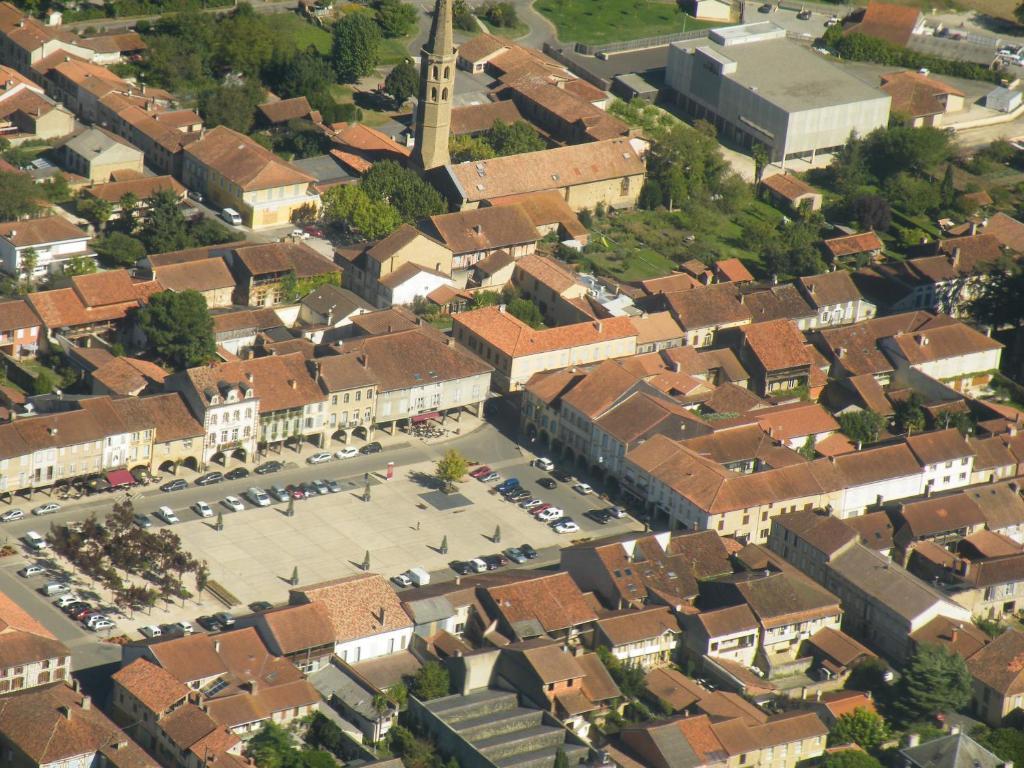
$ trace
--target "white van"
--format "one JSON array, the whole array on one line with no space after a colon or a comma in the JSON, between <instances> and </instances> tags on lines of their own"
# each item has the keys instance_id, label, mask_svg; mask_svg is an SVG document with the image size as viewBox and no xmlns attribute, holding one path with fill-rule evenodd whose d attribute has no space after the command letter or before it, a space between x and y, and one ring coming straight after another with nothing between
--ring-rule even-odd
<instances>
[{"instance_id":1,"label":"white van","mask_svg":"<svg viewBox=\"0 0 1024 768\"><path fill-rule=\"evenodd\" d=\"M229 224L236 226L242 225L243 221L239 213L232 208L226 206L220 213L221 218Z\"/></svg>"},{"instance_id":2,"label":"white van","mask_svg":"<svg viewBox=\"0 0 1024 768\"><path fill-rule=\"evenodd\" d=\"M28 547L33 550L38 551L46 549L48 545L44 537L34 531L29 531L23 536L23 540Z\"/></svg>"},{"instance_id":3,"label":"white van","mask_svg":"<svg viewBox=\"0 0 1024 768\"><path fill-rule=\"evenodd\" d=\"M412 567L405 574L416 587L420 587L427 586L430 582L430 574L422 568L418 567Z\"/></svg>"}]
</instances>

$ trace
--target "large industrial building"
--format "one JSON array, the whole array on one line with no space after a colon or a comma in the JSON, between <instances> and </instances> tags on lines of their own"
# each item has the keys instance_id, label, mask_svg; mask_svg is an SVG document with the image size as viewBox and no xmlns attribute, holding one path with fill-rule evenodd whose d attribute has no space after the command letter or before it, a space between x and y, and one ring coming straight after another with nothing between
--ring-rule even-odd
<instances>
[{"instance_id":1,"label":"large industrial building","mask_svg":"<svg viewBox=\"0 0 1024 768\"><path fill-rule=\"evenodd\" d=\"M795 41L787 39L785 30L770 21L712 30L707 37L674 43L670 46L666 79L679 104L694 116L712 122L724 138L748 147L761 142L768 150L772 162L780 162L832 152L844 144L853 130L861 136L888 123L890 97Z\"/></svg>"}]
</instances>

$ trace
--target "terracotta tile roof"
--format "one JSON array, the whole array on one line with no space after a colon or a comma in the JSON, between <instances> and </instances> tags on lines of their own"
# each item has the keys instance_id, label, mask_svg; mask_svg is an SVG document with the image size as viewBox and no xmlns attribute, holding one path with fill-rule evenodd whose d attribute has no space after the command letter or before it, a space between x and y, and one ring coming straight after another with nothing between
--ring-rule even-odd
<instances>
[{"instance_id":1,"label":"terracotta tile roof","mask_svg":"<svg viewBox=\"0 0 1024 768\"><path fill-rule=\"evenodd\" d=\"M907 443L911 450L923 465L933 465L948 461L959 460L973 455L973 450L957 429L951 429L915 434L907 438Z\"/></svg>"},{"instance_id":2,"label":"terracotta tile roof","mask_svg":"<svg viewBox=\"0 0 1024 768\"><path fill-rule=\"evenodd\" d=\"M204 292L235 287L235 280L223 260L217 257L157 267L153 270L155 278L165 289L177 292L188 290Z\"/></svg>"},{"instance_id":3,"label":"terracotta tile roof","mask_svg":"<svg viewBox=\"0 0 1024 768\"><path fill-rule=\"evenodd\" d=\"M89 239L89 235L61 216L53 215L40 218L0 223L0 236L19 248L68 241L80 240L84 241Z\"/></svg>"},{"instance_id":4,"label":"terracotta tile roof","mask_svg":"<svg viewBox=\"0 0 1024 768\"><path fill-rule=\"evenodd\" d=\"M967 660L968 668L975 679L1005 697L1024 693L1024 633L1010 629L994 639Z\"/></svg>"},{"instance_id":5,"label":"terracotta tile roof","mask_svg":"<svg viewBox=\"0 0 1024 768\"><path fill-rule=\"evenodd\" d=\"M339 643L401 629L410 628L413 624L402 608L400 600L385 578L377 574L366 573L290 590L290 603L323 602L326 608L335 633L335 640Z\"/></svg>"},{"instance_id":6,"label":"terracotta tile roof","mask_svg":"<svg viewBox=\"0 0 1024 768\"><path fill-rule=\"evenodd\" d=\"M1004 348L1001 343L962 323L955 322L950 324L932 328L924 328L912 333L898 334L892 337L891 342L905 359L912 365L917 365Z\"/></svg>"},{"instance_id":7,"label":"terracotta tile roof","mask_svg":"<svg viewBox=\"0 0 1024 768\"><path fill-rule=\"evenodd\" d=\"M153 176L128 180L111 182L93 185L84 189L84 193L98 199L117 204L125 194L133 194L137 199L143 200L163 190L169 190L179 197L184 197L186 190L178 181L171 176Z\"/></svg>"},{"instance_id":8,"label":"terracotta tile roof","mask_svg":"<svg viewBox=\"0 0 1024 768\"><path fill-rule=\"evenodd\" d=\"M314 182L314 178L287 163L248 137L224 126L218 126L207 132L201 139L190 144L184 151L200 163L212 169L245 191L261 190Z\"/></svg>"},{"instance_id":9,"label":"terracotta tile roof","mask_svg":"<svg viewBox=\"0 0 1024 768\"><path fill-rule=\"evenodd\" d=\"M915 118L941 114L947 111L941 97L952 95L963 98L965 93L933 77L910 71L900 71L881 75L880 89L891 96L891 111Z\"/></svg>"},{"instance_id":10,"label":"terracotta tile roof","mask_svg":"<svg viewBox=\"0 0 1024 768\"><path fill-rule=\"evenodd\" d=\"M215 722L228 729L234 729L251 722L273 719L275 715L288 714L296 708L312 706L320 702L320 696L312 684L302 678L266 687L257 681L253 691L242 690L234 694L207 700L205 706L208 713Z\"/></svg>"},{"instance_id":11,"label":"terracotta tile roof","mask_svg":"<svg viewBox=\"0 0 1024 768\"><path fill-rule=\"evenodd\" d=\"M847 29L847 33L858 33L883 40L897 46L905 46L909 41L913 31L919 21L921 14L918 8L878 2L870 0L861 20Z\"/></svg>"},{"instance_id":12,"label":"terracotta tile roof","mask_svg":"<svg viewBox=\"0 0 1024 768\"><path fill-rule=\"evenodd\" d=\"M589 371L587 376L579 381L572 390L563 395L562 400L589 418L598 418L615 402L638 383L639 379L614 361L609 360L601 363Z\"/></svg>"},{"instance_id":13,"label":"terracotta tile roof","mask_svg":"<svg viewBox=\"0 0 1024 768\"><path fill-rule=\"evenodd\" d=\"M144 658L138 658L112 675L112 680L129 692L153 713L159 715L173 705L189 695L190 689L176 678L161 667Z\"/></svg>"},{"instance_id":14,"label":"terracotta tile roof","mask_svg":"<svg viewBox=\"0 0 1024 768\"><path fill-rule=\"evenodd\" d=\"M845 667L851 667L866 658L876 658L876 654L848 635L840 630L825 626L809 638L807 642L834 662ZM859 696L863 696L861 692L856 692Z\"/></svg>"},{"instance_id":15,"label":"terracotta tile roof","mask_svg":"<svg viewBox=\"0 0 1024 768\"><path fill-rule=\"evenodd\" d=\"M72 287L85 307L93 308L132 302L148 297L154 290L159 290L159 286L134 281L126 269L119 269L71 277Z\"/></svg>"},{"instance_id":16,"label":"terracotta tile roof","mask_svg":"<svg viewBox=\"0 0 1024 768\"><path fill-rule=\"evenodd\" d=\"M898 536L901 530L906 530L910 539L915 540L966 527L983 525L985 521L981 510L975 502L966 495L960 493L941 497L935 497L902 504L899 506L894 523Z\"/></svg>"},{"instance_id":17,"label":"terracotta tile roof","mask_svg":"<svg viewBox=\"0 0 1024 768\"><path fill-rule=\"evenodd\" d=\"M381 131L361 123L347 124L336 124L330 127L335 131L332 137L334 141L344 147L360 152L388 155L392 155L397 160L401 161L411 156L411 149L396 142Z\"/></svg>"},{"instance_id":18,"label":"terracotta tile roof","mask_svg":"<svg viewBox=\"0 0 1024 768\"><path fill-rule=\"evenodd\" d=\"M943 282L960 279L983 271L1000 260L1002 256L1000 241L992 234L985 233L941 240L928 247L931 254L908 260L904 265L911 275L925 282Z\"/></svg>"},{"instance_id":19,"label":"terracotta tile roof","mask_svg":"<svg viewBox=\"0 0 1024 768\"><path fill-rule=\"evenodd\" d=\"M787 441L791 439L819 433L835 431L839 430L839 424L826 409L815 403L794 403L755 411L753 415L762 429L775 439Z\"/></svg>"},{"instance_id":20,"label":"terracotta tile roof","mask_svg":"<svg viewBox=\"0 0 1024 768\"><path fill-rule=\"evenodd\" d=\"M458 52L459 58L472 63L484 59L510 47L515 44L505 39L487 33L475 36L460 46Z\"/></svg>"},{"instance_id":21,"label":"terracotta tile roof","mask_svg":"<svg viewBox=\"0 0 1024 768\"><path fill-rule=\"evenodd\" d=\"M195 419L180 393L169 393L142 398L138 401L149 409L150 420L155 430L155 442L160 443L203 436L205 432L202 424Z\"/></svg>"},{"instance_id":22,"label":"terracotta tile roof","mask_svg":"<svg viewBox=\"0 0 1024 768\"><path fill-rule=\"evenodd\" d=\"M99 53L123 53L146 50L148 47L141 35L133 30L121 33L100 35L79 39L79 44Z\"/></svg>"},{"instance_id":23,"label":"terracotta tile roof","mask_svg":"<svg viewBox=\"0 0 1024 768\"><path fill-rule=\"evenodd\" d=\"M92 371L93 380L104 385L111 393L122 395L134 395L151 384L161 384L169 374L159 366L150 362L131 357L115 357L114 359Z\"/></svg>"},{"instance_id":24,"label":"terracotta tile roof","mask_svg":"<svg viewBox=\"0 0 1024 768\"><path fill-rule=\"evenodd\" d=\"M265 624L281 652L286 655L323 645L333 645L335 641L335 632L325 603L317 601L312 603L286 606L262 613L259 619L261 623Z\"/></svg>"},{"instance_id":25,"label":"terracotta tile roof","mask_svg":"<svg viewBox=\"0 0 1024 768\"><path fill-rule=\"evenodd\" d=\"M631 321L638 334L637 341L638 345L683 338L685 333L668 311L658 312L639 317L632 317Z\"/></svg>"},{"instance_id":26,"label":"terracotta tile roof","mask_svg":"<svg viewBox=\"0 0 1024 768\"><path fill-rule=\"evenodd\" d=\"M758 750L799 742L814 737L821 739L828 733L828 729L815 713L795 711L771 717L764 724L752 724L744 719L739 718L712 725L712 729L730 755L737 755Z\"/></svg>"},{"instance_id":27,"label":"terracotta tile roof","mask_svg":"<svg viewBox=\"0 0 1024 768\"><path fill-rule=\"evenodd\" d=\"M536 228L558 224L569 237L580 240L588 238L588 232L575 213L566 202L564 197L555 190L519 194L489 199L489 205L497 206L521 205Z\"/></svg>"},{"instance_id":28,"label":"terracotta tile roof","mask_svg":"<svg viewBox=\"0 0 1024 768\"><path fill-rule=\"evenodd\" d=\"M707 695L708 691L678 670L669 667L653 668L647 672L645 683L648 692L667 704L675 711L680 711L691 707Z\"/></svg>"},{"instance_id":29,"label":"terracotta tile roof","mask_svg":"<svg viewBox=\"0 0 1024 768\"><path fill-rule=\"evenodd\" d=\"M185 376L202 404L208 406L211 395L219 395L222 385L237 386L247 385L252 387L260 402L260 413L266 413L295 408L322 401L324 396L307 371L304 357L301 353L273 356L213 364L190 369L174 377Z\"/></svg>"},{"instance_id":30,"label":"terracotta tile roof","mask_svg":"<svg viewBox=\"0 0 1024 768\"><path fill-rule=\"evenodd\" d=\"M749 607L743 604L699 613L695 618L701 625L709 638L719 637L747 632L753 632L759 628L758 621Z\"/></svg>"},{"instance_id":31,"label":"terracotta tile roof","mask_svg":"<svg viewBox=\"0 0 1024 768\"><path fill-rule=\"evenodd\" d=\"M583 653L576 657L576 662L583 672L582 693L594 704L620 698L623 694L613 680L608 670L596 653Z\"/></svg>"},{"instance_id":32,"label":"terracotta tile roof","mask_svg":"<svg viewBox=\"0 0 1024 768\"><path fill-rule=\"evenodd\" d=\"M682 272L674 272L668 275L640 281L639 286L648 295L655 295L661 293L675 293L701 287L701 283L690 275Z\"/></svg>"},{"instance_id":33,"label":"terracotta tile roof","mask_svg":"<svg viewBox=\"0 0 1024 768\"><path fill-rule=\"evenodd\" d=\"M888 316L875 318L843 328L823 329L819 332L831 359L841 365L850 375L887 373L893 371L893 366L879 347L879 340L903 332L910 333L921 328L935 318L927 312L914 311Z\"/></svg>"},{"instance_id":34,"label":"terracotta tile roof","mask_svg":"<svg viewBox=\"0 0 1024 768\"><path fill-rule=\"evenodd\" d=\"M756 289L742 295L741 299L753 322L762 322L778 320L796 320L812 317L817 313L794 283L785 283L762 289Z\"/></svg>"},{"instance_id":35,"label":"terracotta tile roof","mask_svg":"<svg viewBox=\"0 0 1024 768\"><path fill-rule=\"evenodd\" d=\"M603 141L598 141L479 161L460 163L448 167L448 172L456 183L464 200L470 202L515 194L555 189L621 177L640 175L645 172L644 143L639 139L616 138Z\"/></svg>"},{"instance_id":36,"label":"terracotta tile roof","mask_svg":"<svg viewBox=\"0 0 1024 768\"><path fill-rule=\"evenodd\" d=\"M960 655L965 659L969 659L980 649L991 642L991 638L971 622L955 621L945 616L939 615L908 636L918 645L940 645L951 651Z\"/></svg>"},{"instance_id":37,"label":"terracotta tile roof","mask_svg":"<svg viewBox=\"0 0 1024 768\"><path fill-rule=\"evenodd\" d=\"M212 258L221 258L235 248L253 244L247 241L236 241L236 242L192 248L176 251L148 255L146 259L154 268L168 265Z\"/></svg>"},{"instance_id":38,"label":"terracotta tile roof","mask_svg":"<svg viewBox=\"0 0 1024 768\"><path fill-rule=\"evenodd\" d=\"M560 644L547 639L534 639L524 642L514 643L506 648L504 652L519 654L540 682L546 684L568 680L576 680L584 677L584 672L578 663L578 659L573 654L563 650Z\"/></svg>"},{"instance_id":39,"label":"terracotta tile roof","mask_svg":"<svg viewBox=\"0 0 1024 768\"><path fill-rule=\"evenodd\" d=\"M781 370L810 365L812 361L806 346L806 340L803 334L792 320L780 319L743 326L740 330L744 343L751 351L766 372Z\"/></svg>"},{"instance_id":40,"label":"terracotta tile roof","mask_svg":"<svg viewBox=\"0 0 1024 768\"><path fill-rule=\"evenodd\" d=\"M535 279L539 283L549 288L556 293L562 295L579 283L575 270L567 264L546 256L534 254L523 257L516 262L516 272L521 274L514 277L516 282L522 282L522 274Z\"/></svg>"},{"instance_id":41,"label":"terracotta tile roof","mask_svg":"<svg viewBox=\"0 0 1024 768\"><path fill-rule=\"evenodd\" d=\"M0 331L8 332L26 328L38 327L41 323L40 319L26 301L21 299L0 302Z\"/></svg>"},{"instance_id":42,"label":"terracotta tile roof","mask_svg":"<svg viewBox=\"0 0 1024 768\"><path fill-rule=\"evenodd\" d=\"M59 665L70 655L69 649L4 593L0 592L0 668L7 669L44 660L57 659Z\"/></svg>"},{"instance_id":43,"label":"terracotta tile roof","mask_svg":"<svg viewBox=\"0 0 1024 768\"><path fill-rule=\"evenodd\" d=\"M681 631L678 622L670 608L658 606L637 610L628 609L613 616L602 618L598 621L598 631L605 636L614 647L657 638L667 633L678 635Z\"/></svg>"},{"instance_id":44,"label":"terracotta tile roof","mask_svg":"<svg viewBox=\"0 0 1024 768\"><path fill-rule=\"evenodd\" d=\"M857 535L845 522L833 517L816 514L810 511L799 511L778 516L773 524L793 533L809 545L827 556L831 556L857 539Z\"/></svg>"},{"instance_id":45,"label":"terracotta tile roof","mask_svg":"<svg viewBox=\"0 0 1024 768\"><path fill-rule=\"evenodd\" d=\"M538 330L534 330L514 316L495 307L484 308L458 313L454 318L456 327L461 325L511 357L518 357L620 339L636 337L636 330L627 317L604 319L600 321L580 323Z\"/></svg>"},{"instance_id":46,"label":"terracotta tile roof","mask_svg":"<svg viewBox=\"0 0 1024 768\"><path fill-rule=\"evenodd\" d=\"M754 277L739 258L729 258L716 261L713 268L720 280L731 282L752 282Z\"/></svg>"},{"instance_id":47,"label":"terracotta tile roof","mask_svg":"<svg viewBox=\"0 0 1024 768\"><path fill-rule=\"evenodd\" d=\"M983 233L995 237L1002 246L1016 253L1024 253L1024 223L1002 212L998 212L992 215L984 226Z\"/></svg>"},{"instance_id":48,"label":"terracotta tile roof","mask_svg":"<svg viewBox=\"0 0 1024 768\"><path fill-rule=\"evenodd\" d=\"M214 647L213 641L206 635L197 634L153 643L148 646L148 653L152 655L156 663L181 682L188 683L225 674L229 669Z\"/></svg>"},{"instance_id":49,"label":"terracotta tile roof","mask_svg":"<svg viewBox=\"0 0 1024 768\"><path fill-rule=\"evenodd\" d=\"M798 281L813 305L819 308L837 305L844 305L850 302L855 302L862 299L861 294L851 279L849 272L841 269L819 275L798 278Z\"/></svg>"},{"instance_id":50,"label":"terracotta tile roof","mask_svg":"<svg viewBox=\"0 0 1024 768\"><path fill-rule=\"evenodd\" d=\"M510 124L520 121L524 119L514 102L510 100L504 100L454 107L451 112L451 134L454 136L483 133L493 127L494 123L498 120ZM462 55L462 49L458 52Z\"/></svg>"},{"instance_id":51,"label":"terracotta tile roof","mask_svg":"<svg viewBox=\"0 0 1024 768\"><path fill-rule=\"evenodd\" d=\"M836 616L840 614L839 599L815 583L783 572L775 572L765 576L758 576L748 579L736 579L735 589L759 621L761 626L767 629L819 618Z\"/></svg>"},{"instance_id":52,"label":"terracotta tile roof","mask_svg":"<svg viewBox=\"0 0 1024 768\"><path fill-rule=\"evenodd\" d=\"M488 373L492 368L467 350L449 343L432 329L418 327L391 333L346 340L340 354L360 360L382 393L437 382L454 380ZM327 357L321 363L327 365Z\"/></svg>"},{"instance_id":53,"label":"terracotta tile roof","mask_svg":"<svg viewBox=\"0 0 1024 768\"><path fill-rule=\"evenodd\" d=\"M875 232L872 230L867 232L827 239L823 241L823 245L833 258L840 258L868 252L881 251L885 246Z\"/></svg>"},{"instance_id":54,"label":"terracotta tile roof","mask_svg":"<svg viewBox=\"0 0 1024 768\"><path fill-rule=\"evenodd\" d=\"M894 408L881 385L875 377L869 374L861 374L855 376L851 376L848 381L850 386L861 400L866 408L882 416L889 416L894 412Z\"/></svg>"},{"instance_id":55,"label":"terracotta tile roof","mask_svg":"<svg viewBox=\"0 0 1024 768\"><path fill-rule=\"evenodd\" d=\"M266 121L272 124L285 123L292 120L310 117L313 112L311 105L304 95L292 98L279 100L258 105L257 109Z\"/></svg>"},{"instance_id":56,"label":"terracotta tile roof","mask_svg":"<svg viewBox=\"0 0 1024 768\"><path fill-rule=\"evenodd\" d=\"M844 523L858 533L860 539L866 546L879 551L890 549L893 545L893 536L894 530L893 525L886 512L880 511L845 519Z\"/></svg>"},{"instance_id":57,"label":"terracotta tile roof","mask_svg":"<svg viewBox=\"0 0 1024 768\"><path fill-rule=\"evenodd\" d=\"M204 711L194 704L186 704L170 713L160 721L160 728L169 738L176 745L183 751L193 749L199 741L207 737L212 733L224 730Z\"/></svg>"},{"instance_id":58,"label":"terracotta tile roof","mask_svg":"<svg viewBox=\"0 0 1024 768\"><path fill-rule=\"evenodd\" d=\"M126 742L124 749L135 751L131 764L151 768L156 768L156 764L87 698L62 683L49 686L34 688L0 698L0 734L17 752L25 756L32 765L68 764L86 755L90 756L119 742Z\"/></svg>"},{"instance_id":59,"label":"terracotta tile roof","mask_svg":"<svg viewBox=\"0 0 1024 768\"><path fill-rule=\"evenodd\" d=\"M245 246L235 248L234 253L238 261L253 277L273 273L293 271L298 279L339 272L341 268L304 243L279 242Z\"/></svg>"},{"instance_id":60,"label":"terracotta tile roof","mask_svg":"<svg viewBox=\"0 0 1024 768\"><path fill-rule=\"evenodd\" d=\"M485 207L429 217L438 238L455 254L471 253L499 248L510 248L536 242L539 238L536 227L524 209L520 205Z\"/></svg>"},{"instance_id":61,"label":"terracotta tile roof","mask_svg":"<svg viewBox=\"0 0 1024 768\"><path fill-rule=\"evenodd\" d=\"M663 294L663 300L685 330L689 330L750 322L751 312L740 299L736 286L731 284L696 287L688 290Z\"/></svg>"},{"instance_id":62,"label":"terracotta tile roof","mask_svg":"<svg viewBox=\"0 0 1024 768\"><path fill-rule=\"evenodd\" d=\"M597 106L588 98L565 89L553 82L543 72L528 72L519 77L503 79L504 86L496 90L496 97L503 99L509 98L521 104L528 113L552 115L559 121L576 130L581 130L583 135L597 141L627 135L630 131L629 125Z\"/></svg>"},{"instance_id":63,"label":"terracotta tile roof","mask_svg":"<svg viewBox=\"0 0 1024 768\"><path fill-rule=\"evenodd\" d=\"M848 487L862 485L902 476L919 475L921 470L919 462L905 443L866 449L836 457L834 463L837 472Z\"/></svg>"},{"instance_id":64,"label":"terracotta tile roof","mask_svg":"<svg viewBox=\"0 0 1024 768\"><path fill-rule=\"evenodd\" d=\"M503 585L490 587L485 590L499 613L518 636L529 637L580 626L597 620L597 616L584 598L578 587L567 572L555 572L521 580Z\"/></svg>"},{"instance_id":65,"label":"terracotta tile roof","mask_svg":"<svg viewBox=\"0 0 1024 768\"><path fill-rule=\"evenodd\" d=\"M762 183L778 195L791 202L795 202L801 197L807 195L821 195L820 191L793 175L786 173L778 173L762 179Z\"/></svg>"}]
</instances>

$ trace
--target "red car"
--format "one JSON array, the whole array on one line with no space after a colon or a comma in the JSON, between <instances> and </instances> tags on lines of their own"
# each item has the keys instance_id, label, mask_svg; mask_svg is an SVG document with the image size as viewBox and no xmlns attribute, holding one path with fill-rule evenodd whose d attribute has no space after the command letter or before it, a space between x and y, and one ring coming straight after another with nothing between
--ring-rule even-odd
<instances>
[{"instance_id":1,"label":"red car","mask_svg":"<svg viewBox=\"0 0 1024 768\"><path fill-rule=\"evenodd\" d=\"M490 467L486 465L483 465L469 472L469 476L474 478L478 478L491 472L492 471Z\"/></svg>"},{"instance_id":2,"label":"red car","mask_svg":"<svg viewBox=\"0 0 1024 768\"><path fill-rule=\"evenodd\" d=\"M323 229L318 226L314 225L308 225L303 227L303 231L313 237L324 239L325 235Z\"/></svg>"},{"instance_id":3,"label":"red car","mask_svg":"<svg viewBox=\"0 0 1024 768\"><path fill-rule=\"evenodd\" d=\"M88 616L90 614L95 612L95 609L91 606L87 606L87 607L79 609L70 613L69 616L76 621L81 620Z\"/></svg>"},{"instance_id":4,"label":"red car","mask_svg":"<svg viewBox=\"0 0 1024 768\"><path fill-rule=\"evenodd\" d=\"M538 506L529 509L528 512L532 515L536 515L551 507L553 505L549 503L545 503Z\"/></svg>"}]
</instances>

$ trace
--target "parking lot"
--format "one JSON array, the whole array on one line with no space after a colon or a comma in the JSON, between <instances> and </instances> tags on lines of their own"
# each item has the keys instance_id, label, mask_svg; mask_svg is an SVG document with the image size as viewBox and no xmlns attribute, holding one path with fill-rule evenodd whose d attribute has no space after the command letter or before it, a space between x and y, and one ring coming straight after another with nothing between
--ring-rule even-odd
<instances>
[{"instance_id":1,"label":"parking lot","mask_svg":"<svg viewBox=\"0 0 1024 768\"><path fill-rule=\"evenodd\" d=\"M540 556L517 567L535 567L558 562L558 548L574 541L642 529L631 516L601 524L584 515L589 510L609 505L595 494L584 496L572 490L572 483L557 482L554 489L541 488L538 481L551 475L528 464L532 457L487 423L474 431L446 443L427 445L404 436L386 438L384 453L309 465L304 461L313 451L280 456L287 462L282 471L168 493L149 486L133 494L136 512L149 516L152 531L166 525L152 514L166 504L180 521L172 526L186 550L209 565L211 577L241 602L231 610L238 616L249 611L247 605L261 600L274 604L285 602L295 568L302 585L358 573L368 551L371 571L390 577L416 566L430 572L432 582L455 579L450 563L496 553L528 542ZM53 603L57 596L45 596L38 590L54 579L68 580L81 596L99 608L110 609L110 597L45 554L24 552L0 562L0 587L73 649L76 666L117 658L117 647L96 642L104 636L125 634L138 639L140 625L191 621L225 608L209 593L181 604L164 604L128 618L110 610L117 627L95 634L68 618ZM579 525L581 531L563 536L496 492L497 480L487 483L467 478L452 496L440 494L433 479L434 461L445 448L454 446L470 457L484 460L504 478L515 477L537 497L560 508ZM83 520L95 510L102 518L116 497L107 494L63 507L57 514L4 524L0 529L10 544L32 529L45 534L52 524ZM337 481L342 490L293 502L294 516L287 516L289 504L276 501L267 507L257 508L244 494L249 486L296 485L318 479ZM47 573L25 579L15 573L24 565L37 562L47 565ZM202 499L214 510L214 517L201 518L192 507ZM222 503L227 495L239 496L245 509L235 512ZM395 462L394 478L386 479L386 463ZM363 501L367 474L370 478L370 501ZM224 530L216 531L217 511L222 513ZM449 552L440 552L445 537Z\"/></svg>"}]
</instances>

